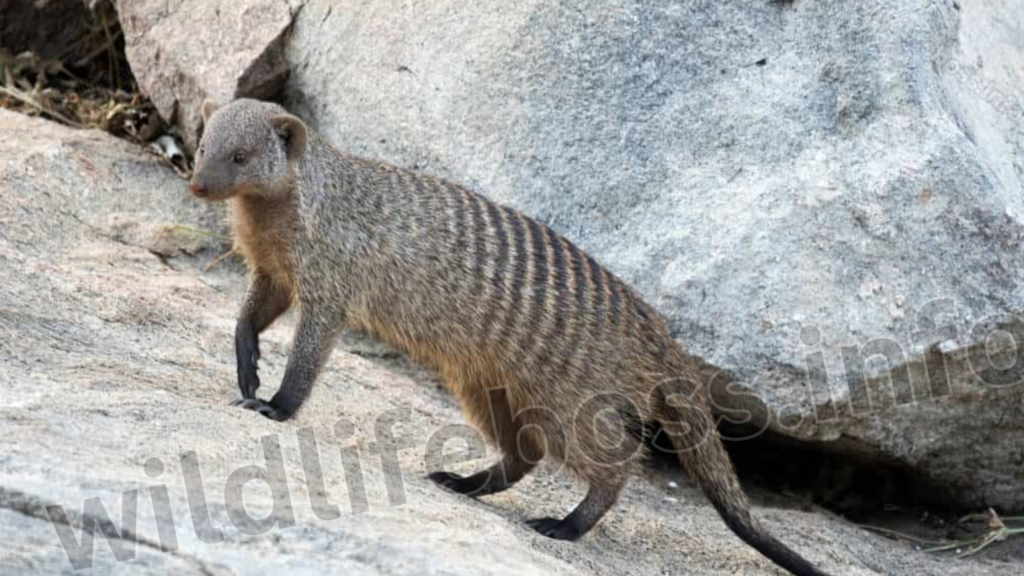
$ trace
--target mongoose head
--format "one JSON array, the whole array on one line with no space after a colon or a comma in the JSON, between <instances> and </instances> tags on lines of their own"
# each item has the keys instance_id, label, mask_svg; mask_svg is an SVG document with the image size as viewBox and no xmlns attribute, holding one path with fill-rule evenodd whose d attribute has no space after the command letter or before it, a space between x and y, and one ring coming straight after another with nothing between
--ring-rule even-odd
<instances>
[{"instance_id":1,"label":"mongoose head","mask_svg":"<svg viewBox=\"0 0 1024 576\"><path fill-rule=\"evenodd\" d=\"M202 105L205 128L196 156L196 166L189 190L197 197L217 201L245 195L269 197L286 193L293 187L295 165L305 152L308 137L307 128L300 119L288 113L279 105L252 100L241 99L219 108L209 101Z\"/></svg>"}]
</instances>

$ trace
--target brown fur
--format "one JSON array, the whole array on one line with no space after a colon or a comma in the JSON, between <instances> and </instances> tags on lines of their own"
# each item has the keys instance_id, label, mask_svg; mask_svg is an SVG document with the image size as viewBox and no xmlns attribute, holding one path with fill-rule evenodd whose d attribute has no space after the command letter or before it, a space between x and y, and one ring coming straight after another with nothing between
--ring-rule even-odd
<instances>
[{"instance_id":1,"label":"brown fur","mask_svg":"<svg viewBox=\"0 0 1024 576\"><path fill-rule=\"evenodd\" d=\"M242 254L248 265L270 276L275 282L293 293L295 273L295 264L290 247L295 244L294 235L297 228L296 207L293 198L281 198L283 199L240 196L236 196L231 199L230 222L236 249Z\"/></svg>"},{"instance_id":2,"label":"brown fur","mask_svg":"<svg viewBox=\"0 0 1024 576\"><path fill-rule=\"evenodd\" d=\"M553 230L452 183L376 162L341 154L276 106L241 100L213 114L197 169L196 192L214 198L231 198L234 232L252 271L252 282L236 335L243 405L274 419L288 419L304 401L339 329L360 328L406 351L412 358L436 369L469 418L504 453L501 463L468 478L437 472L430 478L460 493L483 495L507 489L544 457L557 459L589 485L588 497L567 518L530 521L538 531L555 538L576 539L592 528L611 506L648 447L644 436L660 424L670 437L686 470L699 482L730 527L746 541L797 575L823 574L762 530L752 517L730 461L716 433L694 363L673 340L663 319L621 280ZM270 402L255 398L256 335L294 301L299 305L299 324L282 387ZM267 160L238 163L240 157Z\"/></svg>"}]
</instances>

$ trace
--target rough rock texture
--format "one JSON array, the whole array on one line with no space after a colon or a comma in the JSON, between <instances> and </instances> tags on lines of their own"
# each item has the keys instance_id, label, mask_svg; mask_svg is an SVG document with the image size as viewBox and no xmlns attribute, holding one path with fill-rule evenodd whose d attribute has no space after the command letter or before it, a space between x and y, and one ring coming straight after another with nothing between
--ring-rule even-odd
<instances>
[{"instance_id":1,"label":"rough rock texture","mask_svg":"<svg viewBox=\"0 0 1024 576\"><path fill-rule=\"evenodd\" d=\"M65 524L52 525L45 506L62 506L52 514L76 527L97 517L98 506L84 507L85 500L97 497L118 530L122 527L122 493L137 489L137 522L131 534L138 542L134 561L116 562L104 538L95 537L93 568L77 574L371 574L760 575L781 573L727 531L704 497L692 487L670 488L665 471L633 480L619 505L591 535L577 544L547 540L522 525L523 517L565 513L583 494L562 474L535 474L510 492L477 502L439 490L425 479L424 446L432 433L463 420L451 400L425 375L359 342L347 341L334 354L308 405L296 421L281 425L227 405L236 395L232 346L233 316L243 288L238 270L219 267L206 273L181 251L171 258L152 254L148 231L171 225L212 226L220 215L190 201L181 181L154 160L103 134L78 132L0 110L0 339L0 574L9 575L73 573L57 537ZM968 575L1020 573L1018 564L927 555L866 532L822 512L758 506L757 512L770 529L835 575ZM265 466L262 437L279 440L285 477L271 476L272 488L288 487L296 526L254 536L241 531L228 519L240 512L238 501L224 496L230 474L248 465ZM194 450L214 528L222 530L224 542L203 544L194 528L180 458ZM302 469L298 437L315 433L328 499L340 505L340 517L331 521L314 518L308 494L322 492ZM387 477L402 482L391 506L379 451L391 444L374 429L379 416L397 408L409 411L393 428L401 446L398 471ZM262 374L269 393L283 373L289 321L264 336ZM271 485L255 481L243 490L245 510L255 517L287 518L286 508L272 512ZM342 452L358 448L369 510L353 515L350 500L359 485L343 471ZM154 502L164 486L177 544L160 536ZM222 248L215 242L202 247L207 257ZM455 467L461 471L482 465L480 460Z\"/></svg>"},{"instance_id":2,"label":"rough rock texture","mask_svg":"<svg viewBox=\"0 0 1024 576\"><path fill-rule=\"evenodd\" d=\"M15 55L25 51L32 51L44 58L66 58L72 62L86 55L81 48L76 47L76 43L88 33L88 25L92 20L90 11L86 3L81 0L0 0L0 49L5 49Z\"/></svg>"},{"instance_id":3,"label":"rough rock texture","mask_svg":"<svg viewBox=\"0 0 1024 576\"><path fill-rule=\"evenodd\" d=\"M948 0L745 2L496 2L411 1L399 5L361 0L342 3L311 0L299 15L286 53L293 69L286 101L342 148L450 178L535 215L599 257L670 317L677 336L710 367L719 404L730 417L839 450L868 455L919 471L942 489L924 494L947 503L1024 510L1024 386L1024 364L1014 360L1024 323L1006 316L1024 311L1024 198L1021 187L1024 170L1024 15L1016 0L957 3ZM754 395L724 388L730 380L748 384Z\"/></svg>"},{"instance_id":4,"label":"rough rock texture","mask_svg":"<svg viewBox=\"0 0 1024 576\"><path fill-rule=\"evenodd\" d=\"M206 98L225 103L236 97L272 99L279 93L289 72L281 51L298 4L284 0L247 0L240 2L211 2L207 0L117 0L116 5L125 36L127 57L141 88L152 99L162 117L176 125L189 152L197 145L201 124L200 106Z\"/></svg>"}]
</instances>

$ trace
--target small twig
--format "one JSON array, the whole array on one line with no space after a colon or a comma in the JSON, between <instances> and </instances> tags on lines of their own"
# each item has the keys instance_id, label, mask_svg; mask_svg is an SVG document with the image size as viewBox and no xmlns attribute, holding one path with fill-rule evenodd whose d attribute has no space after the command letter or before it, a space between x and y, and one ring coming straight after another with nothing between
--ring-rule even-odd
<instances>
[{"instance_id":1,"label":"small twig","mask_svg":"<svg viewBox=\"0 0 1024 576\"><path fill-rule=\"evenodd\" d=\"M56 57L56 60L63 62L73 53L92 38L94 34L90 31L82 33L81 37L68 46L64 51Z\"/></svg>"},{"instance_id":2,"label":"small twig","mask_svg":"<svg viewBox=\"0 0 1024 576\"><path fill-rule=\"evenodd\" d=\"M96 48L74 64L75 67L83 67L101 54L109 50L109 45L105 44ZM112 41L117 41L123 33L121 29L114 31Z\"/></svg>"},{"instance_id":3,"label":"small twig","mask_svg":"<svg viewBox=\"0 0 1024 576\"><path fill-rule=\"evenodd\" d=\"M0 85L0 92L9 96L23 103L36 109L42 113L52 116L56 119L76 128L83 128L81 124L55 111L42 106L30 98L25 96L15 89L10 89Z\"/></svg>"},{"instance_id":4,"label":"small twig","mask_svg":"<svg viewBox=\"0 0 1024 576\"><path fill-rule=\"evenodd\" d=\"M211 270L222 262L236 253L237 252L233 249L217 257L203 268L206 273Z\"/></svg>"},{"instance_id":5,"label":"small twig","mask_svg":"<svg viewBox=\"0 0 1024 576\"><path fill-rule=\"evenodd\" d=\"M966 547L967 549L957 554L955 558L964 558L980 552L995 542L999 542L1016 535L1024 535L1024 528L1009 528L1005 526L1004 520L1014 520L1022 517L1013 517L1001 518L993 509L988 509L988 521L989 531L975 538L962 541L953 542L925 550L927 552L937 552ZM973 515L965 518L976 520L984 518L979 515Z\"/></svg>"},{"instance_id":6,"label":"small twig","mask_svg":"<svg viewBox=\"0 0 1024 576\"><path fill-rule=\"evenodd\" d=\"M108 12L104 9L101 13L101 22L107 41L108 58L109 62L108 64L111 76L110 83L111 90L117 90L121 71L117 56L116 41L110 30L108 19Z\"/></svg>"},{"instance_id":7,"label":"small twig","mask_svg":"<svg viewBox=\"0 0 1024 576\"><path fill-rule=\"evenodd\" d=\"M1024 535L1024 528L1020 529L1015 529L1001 528L989 533L981 538L976 539L972 547L956 556L958 558L962 558L977 554L995 542L1003 541L1009 537L1016 535Z\"/></svg>"},{"instance_id":8,"label":"small twig","mask_svg":"<svg viewBox=\"0 0 1024 576\"><path fill-rule=\"evenodd\" d=\"M961 548L970 544L977 541L979 539L970 539L972 540L956 541L939 546L925 549L922 551L929 552L937 552L944 551L957 548Z\"/></svg>"},{"instance_id":9,"label":"small twig","mask_svg":"<svg viewBox=\"0 0 1024 576\"><path fill-rule=\"evenodd\" d=\"M942 544L946 541L924 539L907 534L894 530L871 525L861 524L855 524L860 528L908 540L922 544Z\"/></svg>"}]
</instances>

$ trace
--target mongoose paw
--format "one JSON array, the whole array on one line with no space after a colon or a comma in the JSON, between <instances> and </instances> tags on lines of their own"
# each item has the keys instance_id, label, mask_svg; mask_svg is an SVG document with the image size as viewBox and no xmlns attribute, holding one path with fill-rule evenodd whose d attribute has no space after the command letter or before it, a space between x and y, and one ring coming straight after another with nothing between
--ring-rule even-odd
<instances>
[{"instance_id":1,"label":"mongoose paw","mask_svg":"<svg viewBox=\"0 0 1024 576\"><path fill-rule=\"evenodd\" d=\"M541 534L548 537L559 540L576 541L582 536L582 533L572 522L547 517L535 519L527 520L526 524Z\"/></svg>"},{"instance_id":2,"label":"mongoose paw","mask_svg":"<svg viewBox=\"0 0 1024 576\"><path fill-rule=\"evenodd\" d=\"M471 496L478 495L482 487L479 482L471 481L471 479L457 474L443 471L439 471L428 474L428 478L436 484L440 486L456 493Z\"/></svg>"},{"instance_id":3,"label":"mongoose paw","mask_svg":"<svg viewBox=\"0 0 1024 576\"><path fill-rule=\"evenodd\" d=\"M230 404L233 406L239 406L245 409L254 411L270 419L277 421L283 421L289 419L291 414L281 409L274 406L270 403L256 398L243 398L235 400Z\"/></svg>"}]
</instances>

